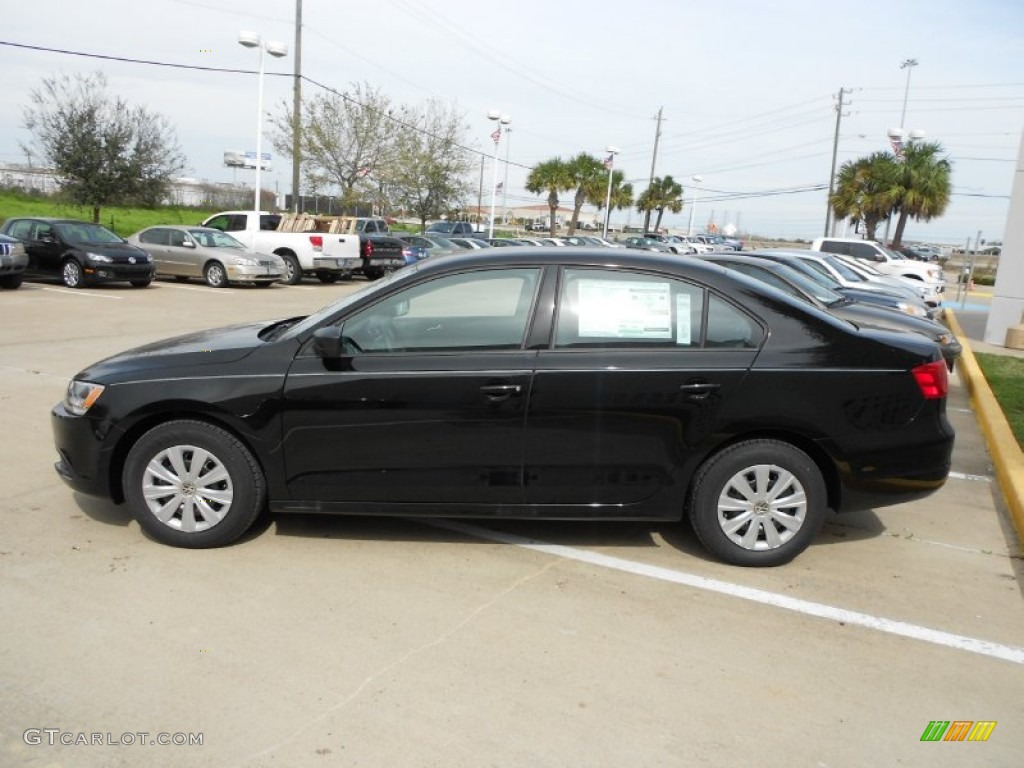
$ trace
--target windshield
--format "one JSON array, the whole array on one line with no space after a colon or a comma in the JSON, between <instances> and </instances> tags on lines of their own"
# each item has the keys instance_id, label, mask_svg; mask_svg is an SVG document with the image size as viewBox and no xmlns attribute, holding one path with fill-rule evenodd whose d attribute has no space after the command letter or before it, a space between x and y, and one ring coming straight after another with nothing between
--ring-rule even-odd
<instances>
[{"instance_id":1,"label":"windshield","mask_svg":"<svg viewBox=\"0 0 1024 768\"><path fill-rule=\"evenodd\" d=\"M292 336L298 335L313 329L328 318L365 297L386 288L395 283L409 279L420 269L422 263L418 262L400 269L380 279L369 284L308 316L289 330Z\"/></svg>"},{"instance_id":2,"label":"windshield","mask_svg":"<svg viewBox=\"0 0 1024 768\"><path fill-rule=\"evenodd\" d=\"M84 222L64 223L54 225L64 241L80 243L109 244L122 243L123 239L111 231L97 224Z\"/></svg>"},{"instance_id":3,"label":"windshield","mask_svg":"<svg viewBox=\"0 0 1024 768\"><path fill-rule=\"evenodd\" d=\"M882 273L869 264L856 261L853 257L842 255L835 255L832 257L841 261L845 264L859 273L865 273L870 276L875 277L882 277Z\"/></svg>"},{"instance_id":4,"label":"windshield","mask_svg":"<svg viewBox=\"0 0 1024 768\"><path fill-rule=\"evenodd\" d=\"M897 260L907 260L906 256L893 250L883 246L879 246L881 250L887 254L891 258Z\"/></svg>"},{"instance_id":5,"label":"windshield","mask_svg":"<svg viewBox=\"0 0 1024 768\"><path fill-rule=\"evenodd\" d=\"M456 249L457 247L452 241L446 238L431 235L429 239L433 245L427 247L436 247L452 249Z\"/></svg>"},{"instance_id":6,"label":"windshield","mask_svg":"<svg viewBox=\"0 0 1024 768\"><path fill-rule=\"evenodd\" d=\"M846 301L846 297L831 288L823 282L813 280L801 272L785 264L778 264L777 273L789 281L827 306Z\"/></svg>"},{"instance_id":7,"label":"windshield","mask_svg":"<svg viewBox=\"0 0 1024 768\"><path fill-rule=\"evenodd\" d=\"M223 247L243 249L246 248L242 243L230 235L219 230L199 229L193 229L188 232L198 244L207 247Z\"/></svg>"},{"instance_id":8,"label":"windshield","mask_svg":"<svg viewBox=\"0 0 1024 768\"><path fill-rule=\"evenodd\" d=\"M833 256L824 256L824 261L828 264L846 280L850 282L866 282L866 278L856 270L852 268L840 259Z\"/></svg>"},{"instance_id":9,"label":"windshield","mask_svg":"<svg viewBox=\"0 0 1024 768\"><path fill-rule=\"evenodd\" d=\"M448 222L439 222L431 225L428 229L429 232L451 233L454 228L454 223Z\"/></svg>"}]
</instances>

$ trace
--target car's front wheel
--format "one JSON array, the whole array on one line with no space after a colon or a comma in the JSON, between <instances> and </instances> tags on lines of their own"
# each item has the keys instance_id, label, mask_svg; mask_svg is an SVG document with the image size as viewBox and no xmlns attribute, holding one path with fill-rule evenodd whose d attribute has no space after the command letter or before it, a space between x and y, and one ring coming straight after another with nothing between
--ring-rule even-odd
<instances>
[{"instance_id":1,"label":"car's front wheel","mask_svg":"<svg viewBox=\"0 0 1024 768\"><path fill-rule=\"evenodd\" d=\"M787 563L807 548L821 527L827 512L826 486L820 470L808 455L794 446L777 440L761 439L734 444L708 459L697 472L689 500L689 512L691 523L698 537L709 551L730 563L747 566L773 566Z\"/></svg>"},{"instance_id":2,"label":"car's front wheel","mask_svg":"<svg viewBox=\"0 0 1024 768\"><path fill-rule=\"evenodd\" d=\"M176 420L156 426L142 436L130 450L123 471L124 493L134 516L147 533L163 543L186 548L208 548L229 544L249 529L265 503L265 480L261 469L250 451L236 437L220 427L194 420Z\"/></svg>"},{"instance_id":3,"label":"car's front wheel","mask_svg":"<svg viewBox=\"0 0 1024 768\"><path fill-rule=\"evenodd\" d=\"M11 274L0 277L0 289L9 289L11 290L19 288L22 284L23 280L23 275L20 273L16 274Z\"/></svg>"},{"instance_id":4,"label":"car's front wheel","mask_svg":"<svg viewBox=\"0 0 1024 768\"><path fill-rule=\"evenodd\" d=\"M228 282L227 275L224 266L216 261L210 261L204 269L204 277L207 284L213 288L222 288L227 286Z\"/></svg>"},{"instance_id":5,"label":"car's front wheel","mask_svg":"<svg viewBox=\"0 0 1024 768\"><path fill-rule=\"evenodd\" d=\"M63 284L69 288L80 288L84 280L84 273L81 265L75 258L68 258L63 262L61 275Z\"/></svg>"}]
</instances>

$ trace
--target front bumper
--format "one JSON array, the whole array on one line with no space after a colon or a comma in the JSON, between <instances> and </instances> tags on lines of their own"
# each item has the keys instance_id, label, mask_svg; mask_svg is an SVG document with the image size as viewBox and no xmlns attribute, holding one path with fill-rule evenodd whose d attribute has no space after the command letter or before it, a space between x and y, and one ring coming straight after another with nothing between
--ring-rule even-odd
<instances>
[{"instance_id":1,"label":"front bumper","mask_svg":"<svg viewBox=\"0 0 1024 768\"><path fill-rule=\"evenodd\" d=\"M228 265L226 268L229 281L241 283L253 283L276 282L283 280L284 276L280 270L270 267L260 266Z\"/></svg>"},{"instance_id":2,"label":"front bumper","mask_svg":"<svg viewBox=\"0 0 1024 768\"><path fill-rule=\"evenodd\" d=\"M155 276L155 265L151 263L139 263L135 264L119 263L96 263L87 261L83 265L83 272L88 281L121 281L152 280Z\"/></svg>"},{"instance_id":3,"label":"front bumper","mask_svg":"<svg viewBox=\"0 0 1024 768\"><path fill-rule=\"evenodd\" d=\"M60 477L74 490L88 495L110 498L114 495L110 479L110 470L113 451L113 442L102 438L96 424L86 417L75 416L66 410L64 403L60 402L51 409L51 424L58 460L55 464L55 469Z\"/></svg>"}]
</instances>

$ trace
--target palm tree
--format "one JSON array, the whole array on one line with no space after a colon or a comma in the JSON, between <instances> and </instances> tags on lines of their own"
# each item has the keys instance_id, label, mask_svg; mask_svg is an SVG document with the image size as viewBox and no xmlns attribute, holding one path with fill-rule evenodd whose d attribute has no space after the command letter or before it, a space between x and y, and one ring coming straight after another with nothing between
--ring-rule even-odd
<instances>
[{"instance_id":1,"label":"palm tree","mask_svg":"<svg viewBox=\"0 0 1024 768\"><path fill-rule=\"evenodd\" d=\"M646 191L641 194L637 201L637 210L645 213L645 220L644 229L648 232L651 211L657 211L657 219L655 229L659 229L663 215L666 209L678 214L683 208L683 189L681 185L673 180L668 174L665 178L655 177Z\"/></svg>"},{"instance_id":2,"label":"palm tree","mask_svg":"<svg viewBox=\"0 0 1024 768\"><path fill-rule=\"evenodd\" d=\"M902 161L898 165L898 172L891 193L894 200L893 211L899 214L891 248L900 249L907 220L911 216L917 221L928 221L944 213L950 201L951 189L951 163L947 158L939 156L945 151L939 142L910 142L904 149Z\"/></svg>"},{"instance_id":3,"label":"palm tree","mask_svg":"<svg viewBox=\"0 0 1024 768\"><path fill-rule=\"evenodd\" d=\"M578 222L579 214L583 205L588 199L592 199L595 190L602 187L606 177L606 171L601 160L586 153L580 153L566 163L568 172L572 176L575 186L574 210L569 224L568 235L574 235Z\"/></svg>"},{"instance_id":4,"label":"palm tree","mask_svg":"<svg viewBox=\"0 0 1024 768\"><path fill-rule=\"evenodd\" d=\"M611 176L611 192L609 202L610 209L619 210L631 207L634 203L632 183L624 183L625 175L623 171L613 170ZM603 175L600 184L589 186L587 192L587 200L600 211L604 209L606 199L608 195L607 176Z\"/></svg>"},{"instance_id":5,"label":"palm tree","mask_svg":"<svg viewBox=\"0 0 1024 768\"><path fill-rule=\"evenodd\" d=\"M550 211L550 236L556 236L556 215L559 202L558 193L575 188L574 178L568 169L568 165L558 157L540 163L531 170L526 181L526 190L538 195L547 192L547 201Z\"/></svg>"},{"instance_id":6,"label":"palm tree","mask_svg":"<svg viewBox=\"0 0 1024 768\"><path fill-rule=\"evenodd\" d=\"M894 158L890 153L879 151L869 156L844 163L839 172L835 191L829 201L836 219L848 218L852 223L864 222L867 239L874 239L877 226L889 216L893 205L892 189L898 169Z\"/></svg>"}]
</instances>

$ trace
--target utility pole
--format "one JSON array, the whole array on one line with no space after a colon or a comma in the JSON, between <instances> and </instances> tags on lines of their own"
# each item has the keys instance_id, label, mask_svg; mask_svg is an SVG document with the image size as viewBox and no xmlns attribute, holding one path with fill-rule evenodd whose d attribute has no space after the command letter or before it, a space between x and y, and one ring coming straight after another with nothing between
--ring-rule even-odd
<instances>
[{"instance_id":1,"label":"utility pole","mask_svg":"<svg viewBox=\"0 0 1024 768\"><path fill-rule=\"evenodd\" d=\"M840 131L841 119L843 115L843 108L848 105L844 100L845 95L852 92L841 87L837 97L837 102L835 107L836 113L836 120L828 194L826 205L827 206L825 224L823 235L827 237L831 234L830 230L834 224L832 220L831 199L834 192L838 145Z\"/></svg>"},{"instance_id":2,"label":"utility pole","mask_svg":"<svg viewBox=\"0 0 1024 768\"><path fill-rule=\"evenodd\" d=\"M300 199L300 166L301 144L301 46L302 14L302 0L296 0L295 31L293 103L292 148L293 159L292 164L292 206L293 212L301 212Z\"/></svg>"},{"instance_id":3,"label":"utility pole","mask_svg":"<svg viewBox=\"0 0 1024 768\"><path fill-rule=\"evenodd\" d=\"M649 189L653 184L658 148L661 132L661 128L663 107L659 107L656 119L656 132L652 156L652 160L649 178ZM651 211L647 210L645 213L644 224L644 232L649 231L649 227Z\"/></svg>"},{"instance_id":4,"label":"utility pole","mask_svg":"<svg viewBox=\"0 0 1024 768\"><path fill-rule=\"evenodd\" d=\"M477 227L479 230L482 207L482 195L484 171L484 166L486 157L485 153L481 152L481 157L480 178L478 192L478 200L476 221Z\"/></svg>"}]
</instances>

